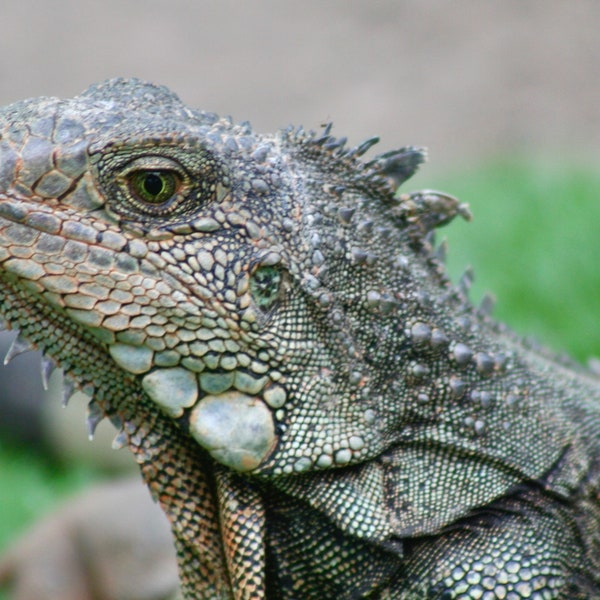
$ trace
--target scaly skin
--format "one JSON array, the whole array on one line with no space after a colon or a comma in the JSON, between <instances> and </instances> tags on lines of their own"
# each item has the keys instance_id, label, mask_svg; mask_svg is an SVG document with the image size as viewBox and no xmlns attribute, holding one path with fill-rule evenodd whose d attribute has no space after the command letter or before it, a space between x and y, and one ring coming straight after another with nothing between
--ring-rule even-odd
<instances>
[{"instance_id":1,"label":"scaly skin","mask_svg":"<svg viewBox=\"0 0 600 600\"><path fill-rule=\"evenodd\" d=\"M12 353L38 346L91 396L89 429L105 414L122 427L116 442L127 444L139 462L144 479L170 519L178 551L182 587L186 598L600 598L600 384L594 375L530 347L468 302L465 289L451 287L431 243L431 230L468 211L454 199L431 191L394 197L397 186L414 172L424 155L412 147L381 155L366 164L358 159L376 140L348 150L326 130L319 136L292 129L273 135L256 135L248 126L187 108L169 90L132 80L113 80L66 101L44 98L11 105L0 111L0 315L21 333Z\"/></svg>"}]
</instances>

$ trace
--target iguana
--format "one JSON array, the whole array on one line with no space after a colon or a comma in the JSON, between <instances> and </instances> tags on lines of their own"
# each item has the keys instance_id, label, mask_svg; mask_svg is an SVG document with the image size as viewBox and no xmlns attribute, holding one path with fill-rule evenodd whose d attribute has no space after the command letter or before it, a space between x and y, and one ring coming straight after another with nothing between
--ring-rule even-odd
<instances>
[{"instance_id":1,"label":"iguana","mask_svg":"<svg viewBox=\"0 0 600 600\"><path fill-rule=\"evenodd\" d=\"M43 376L47 378L55 363L64 369L72 384L90 395L89 430L105 415L121 428L114 443L129 446L151 491L172 523L184 597L213 599L500 598L600 598L600 380L595 374L525 343L489 316L489 301L476 309L467 298L468 277L458 286L451 285L431 233L458 215L468 217L468 208L449 195L430 191L396 195L396 190L424 160L424 152L412 146L365 158L376 137L350 149L325 126L319 134L292 127L273 135L255 134L249 125L188 108L165 87L119 78L92 87L74 99L39 98L10 105L0 112L0 312L10 328L21 330L7 358L32 347L44 350Z\"/></svg>"}]
</instances>

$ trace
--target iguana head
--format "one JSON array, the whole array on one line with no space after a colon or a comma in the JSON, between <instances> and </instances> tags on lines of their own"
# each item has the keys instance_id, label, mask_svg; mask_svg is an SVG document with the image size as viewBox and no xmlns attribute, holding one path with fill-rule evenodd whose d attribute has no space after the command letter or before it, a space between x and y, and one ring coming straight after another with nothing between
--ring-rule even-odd
<instances>
[{"instance_id":1,"label":"iguana head","mask_svg":"<svg viewBox=\"0 0 600 600\"><path fill-rule=\"evenodd\" d=\"M320 135L290 129L274 135L256 135L249 126L187 108L169 90L133 80L115 80L91 88L73 100L40 99L9 106L0 115L0 255L1 281L7 292L3 308L6 318L63 365L78 382L98 394L101 360L105 385L100 395L106 410L120 412L119 404L110 397L123 391L150 400L217 461L236 471L281 474L349 465L376 455L398 436L398 422L408 419L400 393L420 378L422 366L408 349L447 347L448 340L420 319L432 297L428 292L445 286L426 241L428 231L465 210L449 197L431 193L395 198L394 192L424 158L420 149L406 148L363 162L359 158L376 140L348 150L326 130ZM35 331L24 307L38 317ZM397 398L392 405L380 398Z\"/></svg>"}]
</instances>

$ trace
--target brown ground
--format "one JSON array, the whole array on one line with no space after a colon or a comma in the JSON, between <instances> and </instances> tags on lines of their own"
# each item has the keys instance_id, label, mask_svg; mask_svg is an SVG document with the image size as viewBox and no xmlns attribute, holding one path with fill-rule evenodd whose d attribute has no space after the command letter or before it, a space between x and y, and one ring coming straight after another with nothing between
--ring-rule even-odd
<instances>
[{"instance_id":1,"label":"brown ground","mask_svg":"<svg viewBox=\"0 0 600 600\"><path fill-rule=\"evenodd\" d=\"M4 0L0 7L0 105L26 96L75 94L92 82L118 75L134 75L170 85L190 104L252 122L258 130L270 130L292 122L312 128L333 118L338 135L347 135L353 143L376 134L382 136L384 149L409 143L429 146L433 168L463 164L483 155L520 150L561 157L576 152L600 155L600 3L589 0L504 0L500 2L412 0L251 1L221 0L105 0L96 3L83 0Z\"/></svg>"}]
</instances>

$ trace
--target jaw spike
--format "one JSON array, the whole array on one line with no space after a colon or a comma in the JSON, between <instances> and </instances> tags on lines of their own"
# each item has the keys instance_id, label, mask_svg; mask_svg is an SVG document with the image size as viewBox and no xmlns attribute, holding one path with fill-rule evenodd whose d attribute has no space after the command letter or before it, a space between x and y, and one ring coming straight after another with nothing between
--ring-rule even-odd
<instances>
[{"instance_id":1,"label":"jaw spike","mask_svg":"<svg viewBox=\"0 0 600 600\"><path fill-rule=\"evenodd\" d=\"M65 376L63 383L62 404L63 408L67 406L70 399L76 391L75 383Z\"/></svg>"},{"instance_id":2,"label":"jaw spike","mask_svg":"<svg viewBox=\"0 0 600 600\"><path fill-rule=\"evenodd\" d=\"M51 358L46 355L43 355L41 361L41 374L42 384L45 391L47 391L49 386L49 380L51 375L56 367L55 363Z\"/></svg>"},{"instance_id":3,"label":"jaw spike","mask_svg":"<svg viewBox=\"0 0 600 600\"><path fill-rule=\"evenodd\" d=\"M25 352L35 349L35 346L26 339L19 334L13 341L6 354L4 360L4 365L8 365L13 358Z\"/></svg>"},{"instance_id":4,"label":"jaw spike","mask_svg":"<svg viewBox=\"0 0 600 600\"><path fill-rule=\"evenodd\" d=\"M88 435L91 442L94 437L95 431L98 425L104 417L104 413L98 404L92 400L89 403L87 409L87 415L86 419Z\"/></svg>"}]
</instances>

